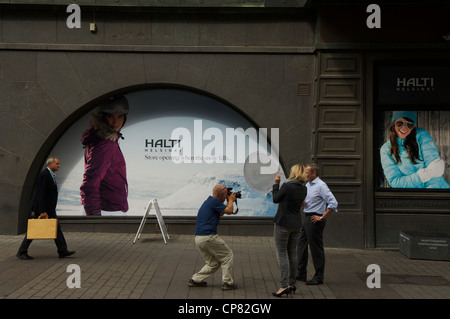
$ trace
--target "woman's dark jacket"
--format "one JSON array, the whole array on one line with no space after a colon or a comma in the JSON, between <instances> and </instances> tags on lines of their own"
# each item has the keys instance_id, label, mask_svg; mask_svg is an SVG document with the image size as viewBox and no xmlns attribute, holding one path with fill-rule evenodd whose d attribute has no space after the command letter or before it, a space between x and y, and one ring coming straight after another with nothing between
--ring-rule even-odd
<instances>
[{"instance_id":1,"label":"woman's dark jacket","mask_svg":"<svg viewBox=\"0 0 450 319\"><path fill-rule=\"evenodd\" d=\"M307 194L307 189L305 185L299 181L295 180L284 182L280 189L279 184L274 184L272 192L273 196L273 202L279 204L278 207L277 212L274 218L274 223L281 226L292 229L300 229L302 225L301 215L300 214L302 205Z\"/></svg>"}]
</instances>

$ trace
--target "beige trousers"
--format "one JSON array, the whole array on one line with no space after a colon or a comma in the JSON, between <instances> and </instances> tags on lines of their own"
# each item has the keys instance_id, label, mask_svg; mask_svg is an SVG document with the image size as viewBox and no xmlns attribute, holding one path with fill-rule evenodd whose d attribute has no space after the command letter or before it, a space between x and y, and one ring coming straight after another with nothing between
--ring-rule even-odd
<instances>
[{"instance_id":1,"label":"beige trousers","mask_svg":"<svg viewBox=\"0 0 450 319\"><path fill-rule=\"evenodd\" d=\"M206 263L204 267L198 272L193 275L192 279L196 282L200 282L212 275L221 267L222 269L222 283L232 284L233 282L232 276L233 258L233 253L231 249L219 235L209 235L207 236L196 236L195 239L196 247L202 255Z\"/></svg>"}]
</instances>

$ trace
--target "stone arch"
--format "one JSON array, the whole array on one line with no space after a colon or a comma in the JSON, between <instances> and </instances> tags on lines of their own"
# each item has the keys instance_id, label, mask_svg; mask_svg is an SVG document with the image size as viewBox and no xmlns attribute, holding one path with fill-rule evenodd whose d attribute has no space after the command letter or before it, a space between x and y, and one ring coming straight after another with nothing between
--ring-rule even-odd
<instances>
[{"instance_id":1,"label":"stone arch","mask_svg":"<svg viewBox=\"0 0 450 319\"><path fill-rule=\"evenodd\" d=\"M298 96L298 82L313 82L314 56L299 54L262 54L199 52L168 52L120 49L94 46L90 49L74 46L64 50L13 50L0 52L2 63L17 71L4 73L0 83L0 91L3 97L2 102L1 133L4 137L0 144L0 157L4 168L0 185L10 196L2 199L0 211L4 216L4 222L0 227L0 233L11 234L24 232L34 178L41 168L50 149L71 123L94 107L103 98L146 87L165 85L190 89L213 97L234 108L258 127L279 128L280 136L280 154L288 166L294 163L308 161L311 155L310 147L312 114L309 107L313 100L313 95Z\"/></svg>"}]
</instances>

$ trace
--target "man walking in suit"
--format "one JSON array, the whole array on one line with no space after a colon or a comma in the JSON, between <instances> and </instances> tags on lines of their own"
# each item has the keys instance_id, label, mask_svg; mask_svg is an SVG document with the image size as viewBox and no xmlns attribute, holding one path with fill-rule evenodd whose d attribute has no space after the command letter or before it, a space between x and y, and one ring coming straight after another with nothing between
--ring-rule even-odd
<instances>
[{"instance_id":1,"label":"man walking in suit","mask_svg":"<svg viewBox=\"0 0 450 319\"><path fill-rule=\"evenodd\" d=\"M55 172L59 170L60 166L60 162L58 158L54 157L47 158L47 168L45 169L39 174L35 190L32 201L32 210L35 218L41 217L46 218L57 218L56 211L58 192L56 183ZM69 251L59 223L58 221L57 230L57 237L55 241L59 258L63 258L74 254L76 251ZM25 237L16 255L19 259L29 260L34 258L28 255L28 248L33 240Z\"/></svg>"}]
</instances>

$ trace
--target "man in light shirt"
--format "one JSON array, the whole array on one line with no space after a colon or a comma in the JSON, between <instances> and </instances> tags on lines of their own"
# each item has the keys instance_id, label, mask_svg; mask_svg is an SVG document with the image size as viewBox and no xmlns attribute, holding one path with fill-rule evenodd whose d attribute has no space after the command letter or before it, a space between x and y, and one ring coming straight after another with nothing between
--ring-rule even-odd
<instances>
[{"instance_id":1,"label":"man in light shirt","mask_svg":"<svg viewBox=\"0 0 450 319\"><path fill-rule=\"evenodd\" d=\"M301 234L298 243L298 256L299 262L297 279L306 282L307 285L318 285L323 284L324 277L325 255L323 244L323 231L325 227L327 217L334 212L338 212L338 204L334 196L328 187L326 183L319 178L319 167L316 163L307 164L306 173L308 181L306 185L307 189L307 194L304 207L305 219L301 230ZM310 248L315 270L315 274L311 280L307 282L308 246Z\"/></svg>"}]
</instances>

